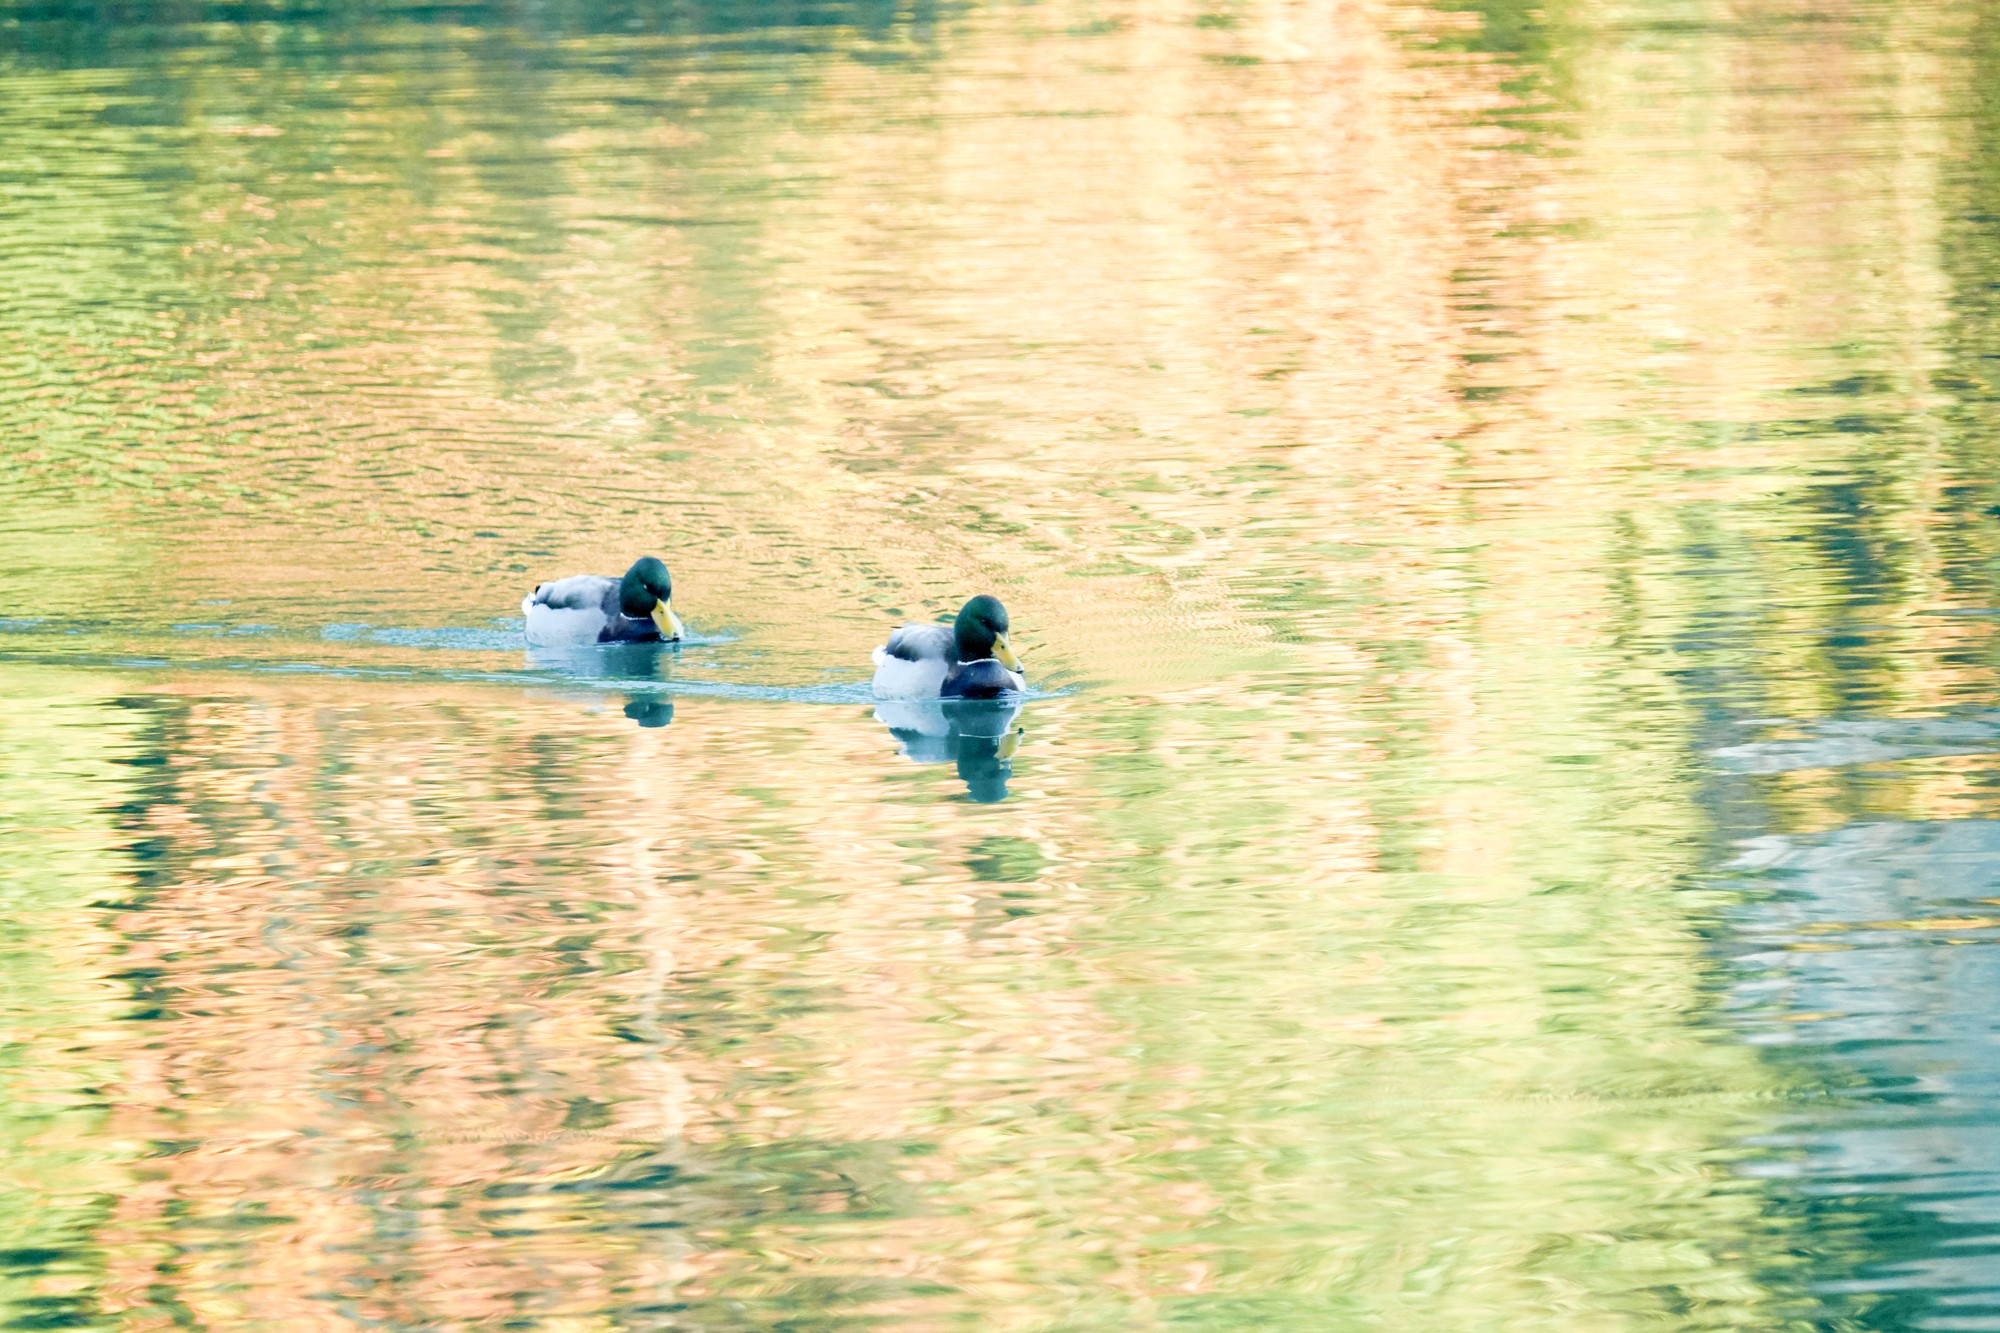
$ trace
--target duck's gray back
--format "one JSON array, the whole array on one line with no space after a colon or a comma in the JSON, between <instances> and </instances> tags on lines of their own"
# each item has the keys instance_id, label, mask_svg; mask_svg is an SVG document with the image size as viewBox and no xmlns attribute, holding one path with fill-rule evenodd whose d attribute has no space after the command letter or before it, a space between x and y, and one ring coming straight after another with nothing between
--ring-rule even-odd
<instances>
[{"instance_id":1,"label":"duck's gray back","mask_svg":"<svg viewBox=\"0 0 2000 1333\"><path fill-rule=\"evenodd\" d=\"M619 580L613 577L598 575L575 575L538 585L533 598L535 602L560 610L600 610L609 618L620 612L618 598Z\"/></svg>"},{"instance_id":2,"label":"duck's gray back","mask_svg":"<svg viewBox=\"0 0 2000 1333\"><path fill-rule=\"evenodd\" d=\"M906 661L917 662L929 660L950 662L956 660L956 640L952 627L941 624L912 622L904 625L893 632L885 646L887 655Z\"/></svg>"}]
</instances>

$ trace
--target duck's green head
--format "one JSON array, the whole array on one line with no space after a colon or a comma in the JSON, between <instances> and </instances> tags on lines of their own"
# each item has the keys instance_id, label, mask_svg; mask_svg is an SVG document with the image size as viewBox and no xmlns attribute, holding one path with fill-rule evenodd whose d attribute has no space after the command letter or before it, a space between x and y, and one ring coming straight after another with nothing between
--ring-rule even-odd
<instances>
[{"instance_id":1,"label":"duck's green head","mask_svg":"<svg viewBox=\"0 0 2000 1333\"><path fill-rule=\"evenodd\" d=\"M672 582L667 566L657 558L648 556L637 560L620 580L620 609L625 616L636 619L653 618L663 638L673 640L681 638L686 631L671 608Z\"/></svg>"},{"instance_id":2,"label":"duck's green head","mask_svg":"<svg viewBox=\"0 0 2000 1333\"><path fill-rule=\"evenodd\" d=\"M1021 662L1008 645L1008 614L998 599L988 595L978 595L969 600L959 612L953 627L960 661L974 661L992 657L1010 670L1021 671Z\"/></svg>"}]
</instances>

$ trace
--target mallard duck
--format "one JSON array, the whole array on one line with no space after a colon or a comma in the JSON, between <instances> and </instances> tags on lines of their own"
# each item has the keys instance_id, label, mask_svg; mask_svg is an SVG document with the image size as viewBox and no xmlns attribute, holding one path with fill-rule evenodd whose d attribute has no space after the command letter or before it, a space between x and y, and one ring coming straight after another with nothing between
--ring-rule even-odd
<instances>
[{"instance_id":1,"label":"mallard duck","mask_svg":"<svg viewBox=\"0 0 2000 1333\"><path fill-rule=\"evenodd\" d=\"M872 651L876 670L872 684L874 695L884 698L988 698L1025 689L1021 662L1008 645L1008 613L996 598L980 594L967 601L951 626L909 622L893 632L886 643Z\"/></svg>"},{"instance_id":2,"label":"mallard duck","mask_svg":"<svg viewBox=\"0 0 2000 1333\"><path fill-rule=\"evenodd\" d=\"M540 584L520 603L528 642L539 645L676 641L683 637L686 629L671 608L672 584L667 565L650 555L637 560L621 578L598 575L576 575Z\"/></svg>"}]
</instances>

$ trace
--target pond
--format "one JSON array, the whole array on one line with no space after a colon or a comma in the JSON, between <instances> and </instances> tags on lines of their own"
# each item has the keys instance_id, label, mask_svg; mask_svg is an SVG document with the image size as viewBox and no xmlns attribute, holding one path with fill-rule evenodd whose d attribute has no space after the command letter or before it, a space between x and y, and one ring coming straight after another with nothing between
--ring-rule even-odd
<instances>
[{"instance_id":1,"label":"pond","mask_svg":"<svg viewBox=\"0 0 2000 1333\"><path fill-rule=\"evenodd\" d=\"M552 4L0 0L0 1327L144 1330L1483 1330L2000 1328L2000 814L2000 9L1968 3L1456 2L555 0ZM1006 601L1031 693L971 710L873 700L871 647L984 591ZM690 637L675 647L529 649L518 604L539 581L664 556Z\"/></svg>"}]
</instances>

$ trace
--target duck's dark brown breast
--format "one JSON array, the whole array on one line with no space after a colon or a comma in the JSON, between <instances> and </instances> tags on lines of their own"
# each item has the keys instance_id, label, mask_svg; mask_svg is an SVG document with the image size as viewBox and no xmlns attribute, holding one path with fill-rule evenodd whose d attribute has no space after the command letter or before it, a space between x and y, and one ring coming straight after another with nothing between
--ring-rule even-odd
<instances>
[{"instance_id":1,"label":"duck's dark brown breast","mask_svg":"<svg viewBox=\"0 0 2000 1333\"><path fill-rule=\"evenodd\" d=\"M989 658L972 662L953 665L940 689L940 696L948 698L992 698L1013 690L1015 686L1012 674L996 660Z\"/></svg>"},{"instance_id":2,"label":"duck's dark brown breast","mask_svg":"<svg viewBox=\"0 0 2000 1333\"><path fill-rule=\"evenodd\" d=\"M609 617L598 637L598 642L652 642L665 641L653 619L627 617L621 614L616 614Z\"/></svg>"}]
</instances>

